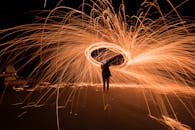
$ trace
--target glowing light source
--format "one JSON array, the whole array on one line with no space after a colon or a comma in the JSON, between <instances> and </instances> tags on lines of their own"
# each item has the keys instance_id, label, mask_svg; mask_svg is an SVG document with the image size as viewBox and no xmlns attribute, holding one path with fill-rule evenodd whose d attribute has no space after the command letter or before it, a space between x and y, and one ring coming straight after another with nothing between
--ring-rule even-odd
<instances>
[{"instance_id":1,"label":"glowing light source","mask_svg":"<svg viewBox=\"0 0 195 130\"><path fill-rule=\"evenodd\" d=\"M125 66L125 64L129 61L130 57L130 53L129 55L128 52L124 52L126 51L121 48L121 47L116 44L103 42L97 42L99 43L95 43L91 45L85 50L85 54L89 61L90 61L94 64L98 66L100 66L102 60L104 59L108 61L110 60L110 61L112 65Z\"/></svg>"}]
</instances>

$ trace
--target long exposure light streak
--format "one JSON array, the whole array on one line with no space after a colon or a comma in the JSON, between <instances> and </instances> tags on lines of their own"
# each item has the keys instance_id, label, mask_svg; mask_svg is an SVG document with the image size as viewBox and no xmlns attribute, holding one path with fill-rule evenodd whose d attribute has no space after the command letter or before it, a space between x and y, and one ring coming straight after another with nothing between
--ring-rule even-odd
<instances>
[{"instance_id":1,"label":"long exposure light streak","mask_svg":"<svg viewBox=\"0 0 195 130\"><path fill-rule=\"evenodd\" d=\"M135 16L127 16L125 12L124 0L117 13L109 0L97 0L82 4L82 11L77 10L69 7L59 6L50 12L44 23L39 22L31 24L22 25L0 31L1 40L6 41L0 44L1 49L0 54L1 57L7 57L4 66L8 64L16 65L21 64L18 68L20 72L24 71L29 65L33 66L32 72L28 74L28 78L36 79L36 83L48 82L54 85L47 85L57 88L58 98L60 94L59 90L61 86L64 87L71 85L80 86L101 86L101 79L100 62L103 58L109 60L114 58L118 55L122 55L122 62L117 65L111 65L110 68L112 73L111 82L111 86L120 87L133 87L151 89L146 94L143 90L144 99L148 104L147 98L151 98L153 102L158 104L162 117L157 117L171 128L170 129L175 130L174 125L180 124L172 106L165 94L171 94L176 96L186 108L187 112L195 119L193 104L188 105L177 95L180 93L195 97L194 87L195 61L195 36L194 32L195 24L194 20L179 15L175 6L168 0L167 1L172 8L168 13L164 14L158 4L158 1L151 2L146 0L142 3L142 7ZM167 107L163 100L166 99L172 112L173 118L169 117L170 114L167 111ZM51 92L49 88L47 92L38 98L37 104ZM152 18L152 10L158 11L158 17ZM74 97L70 91L70 95L65 100L64 107L69 99ZM152 114L150 103L148 106L149 116L157 116ZM91 8L92 11L84 12L85 7ZM187 126L177 126L183 129L191 129ZM29 101L30 96L27 96L23 102ZM6 38L15 36L15 38L8 40ZM95 58L91 54L96 51ZM56 102L58 110L58 100ZM50 95L55 95L55 92ZM68 12L62 10L69 10Z\"/></svg>"}]
</instances>

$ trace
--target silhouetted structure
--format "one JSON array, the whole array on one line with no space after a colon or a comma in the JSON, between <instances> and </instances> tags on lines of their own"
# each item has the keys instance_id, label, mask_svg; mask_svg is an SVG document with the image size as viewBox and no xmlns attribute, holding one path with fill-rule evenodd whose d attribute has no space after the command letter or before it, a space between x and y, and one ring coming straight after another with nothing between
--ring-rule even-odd
<instances>
[{"instance_id":1,"label":"silhouetted structure","mask_svg":"<svg viewBox=\"0 0 195 130\"><path fill-rule=\"evenodd\" d=\"M15 66L9 65L5 68L5 72L1 73L0 75L1 81L1 85L0 83L1 87L1 91L2 90L5 88L11 88L15 90L23 90L23 86L27 83L27 81L23 79L21 79L17 76L17 72L15 68L13 67Z\"/></svg>"},{"instance_id":2,"label":"silhouetted structure","mask_svg":"<svg viewBox=\"0 0 195 130\"><path fill-rule=\"evenodd\" d=\"M109 82L111 74L110 71L109 67L109 63L107 61L103 60L101 66L102 72L103 84L103 88L104 92L108 92L109 88Z\"/></svg>"}]
</instances>

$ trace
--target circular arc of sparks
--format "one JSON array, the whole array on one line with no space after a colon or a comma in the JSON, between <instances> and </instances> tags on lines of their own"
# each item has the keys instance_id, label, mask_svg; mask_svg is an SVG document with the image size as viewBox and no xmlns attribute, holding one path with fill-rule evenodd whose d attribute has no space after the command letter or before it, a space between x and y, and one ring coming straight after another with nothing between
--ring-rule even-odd
<instances>
[{"instance_id":1,"label":"circular arc of sparks","mask_svg":"<svg viewBox=\"0 0 195 130\"><path fill-rule=\"evenodd\" d=\"M126 66L126 65L130 59L131 56L129 52L127 52L119 46L117 44L105 42L97 42L93 44L86 48L85 53L86 58L93 64L96 66L100 66L101 64L102 63L94 59L91 55L92 52L99 49L104 48L108 49L116 53L117 54L118 54L122 55L124 60L122 64L116 66L120 68Z\"/></svg>"}]
</instances>

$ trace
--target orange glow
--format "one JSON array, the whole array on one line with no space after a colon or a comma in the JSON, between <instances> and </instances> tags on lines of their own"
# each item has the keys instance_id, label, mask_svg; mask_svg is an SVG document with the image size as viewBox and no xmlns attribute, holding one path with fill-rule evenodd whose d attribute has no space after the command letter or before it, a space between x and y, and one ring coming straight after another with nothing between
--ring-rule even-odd
<instances>
[{"instance_id":1,"label":"orange glow","mask_svg":"<svg viewBox=\"0 0 195 130\"><path fill-rule=\"evenodd\" d=\"M158 119L169 125L174 130L175 123L181 129L189 130L190 128L179 122L171 103L168 107L172 110L173 118L170 117L161 95L172 94L178 97L182 104L186 107L186 111L195 119L194 111L193 105L189 107L183 100L179 98L178 93L192 96L194 99L195 93L194 87L195 61L195 36L194 32L195 26L195 22L191 19L186 19L179 15L175 6L167 14L163 14L157 2L150 2L145 0L143 3L144 10L139 10L136 16L125 16L124 4L121 8L119 12L115 12L114 8L108 0L98 0L91 5L91 11L89 15L81 11L67 7L61 6L57 7L50 12L44 23L37 23L22 25L12 28L1 30L0 33L6 37L20 33L20 35L13 39L1 44L0 46L5 47L0 52L0 56L9 55L7 62L10 64L14 64L24 59L18 59L18 57L30 57L19 69L21 72L25 67L39 58L39 61L28 77L37 79L40 83L46 81L55 85L48 85L48 91L40 97L35 105L39 104L51 88L56 88L59 96L59 89L70 84L77 86L101 86L101 72L100 63L91 56L92 51L101 48L106 48L112 50L114 55L110 55L111 59L118 54L123 55L124 61L121 65L110 67L112 75L111 80L111 87L133 87L143 89L143 96L147 106L149 115L155 117L152 112L150 104L148 104L148 97L155 99L154 103L159 103L157 107L159 107L162 117ZM159 17L155 19L150 17L152 8L159 12ZM150 89L155 96L144 93L145 89ZM68 12L60 12L59 9L66 9L71 10ZM83 9L87 5L87 3L83 3ZM38 84L35 89L41 88ZM55 21L56 18L61 21ZM67 102L63 105L66 107ZM170 1L166 1L171 5ZM104 104L106 107L108 104Z\"/></svg>"}]
</instances>

